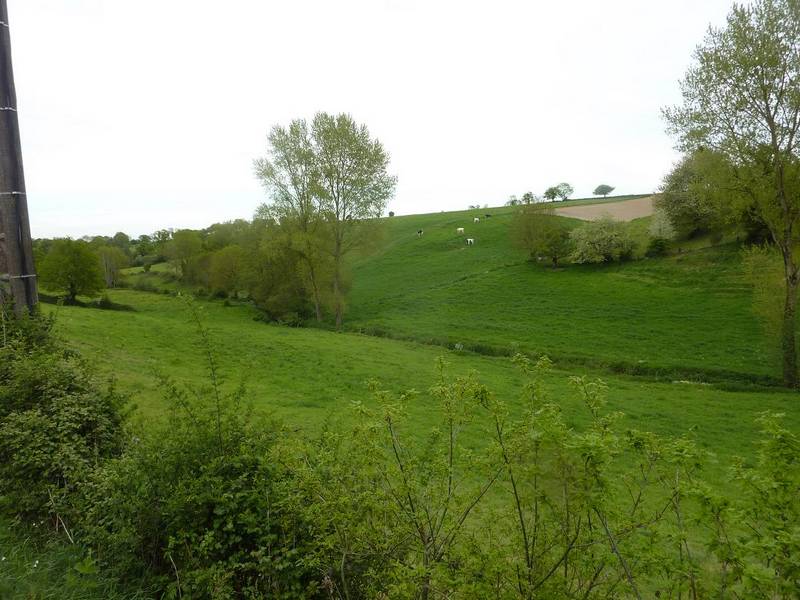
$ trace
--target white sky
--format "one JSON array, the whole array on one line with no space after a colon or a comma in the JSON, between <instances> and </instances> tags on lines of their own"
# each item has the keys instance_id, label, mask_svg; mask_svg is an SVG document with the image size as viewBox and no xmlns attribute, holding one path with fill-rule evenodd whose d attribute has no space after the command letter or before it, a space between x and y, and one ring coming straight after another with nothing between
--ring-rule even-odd
<instances>
[{"instance_id":1,"label":"white sky","mask_svg":"<svg viewBox=\"0 0 800 600\"><path fill-rule=\"evenodd\" d=\"M637 0L485 1L453 0L9 0L9 13L33 237L114 233L120 230L136 235L167 227L203 227L218 221L250 217L265 195L253 175L252 160L264 154L269 127L321 111L350 113L384 143L392 158L391 169L399 178L396 197L388 206L398 214L460 209L474 203L500 205L512 194L539 192L563 180L574 185L577 197L588 196L599 182L617 186L616 193L645 193L654 190L676 157L660 115L660 107L679 101L678 83L709 24L722 25L731 0Z\"/></svg>"}]
</instances>

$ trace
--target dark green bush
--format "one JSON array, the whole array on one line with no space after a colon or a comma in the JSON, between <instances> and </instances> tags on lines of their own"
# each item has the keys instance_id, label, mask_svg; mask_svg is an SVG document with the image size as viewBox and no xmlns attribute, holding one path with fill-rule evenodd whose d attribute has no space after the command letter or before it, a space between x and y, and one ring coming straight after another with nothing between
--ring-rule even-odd
<instances>
[{"instance_id":1,"label":"dark green bush","mask_svg":"<svg viewBox=\"0 0 800 600\"><path fill-rule=\"evenodd\" d=\"M4 319L4 338L0 340L0 487L2 510L10 515L34 520L52 518L62 525L65 518L73 516L70 511L71 498L97 465L106 459L119 455L123 446L124 398L110 385L104 388L95 381L87 365L52 335L52 320L36 316L25 320Z\"/></svg>"},{"instance_id":2,"label":"dark green bush","mask_svg":"<svg viewBox=\"0 0 800 600\"><path fill-rule=\"evenodd\" d=\"M646 257L652 258L664 256L667 254L669 247L669 240L662 237L652 237L649 242L645 254Z\"/></svg>"}]
</instances>

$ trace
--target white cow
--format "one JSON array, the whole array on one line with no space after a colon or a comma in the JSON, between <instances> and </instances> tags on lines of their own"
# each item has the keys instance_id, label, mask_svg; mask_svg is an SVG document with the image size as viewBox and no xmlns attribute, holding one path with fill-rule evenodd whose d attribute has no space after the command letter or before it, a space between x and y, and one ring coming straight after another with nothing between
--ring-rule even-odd
<instances>
[{"instance_id":1,"label":"white cow","mask_svg":"<svg viewBox=\"0 0 800 600\"><path fill-rule=\"evenodd\" d=\"M464 229L463 227L459 227L458 229L457 227L457 234L464 234Z\"/></svg>"},{"instance_id":2,"label":"white cow","mask_svg":"<svg viewBox=\"0 0 800 600\"><path fill-rule=\"evenodd\" d=\"M474 245L474 239L472 238L467 238L466 241L467 245Z\"/></svg>"},{"instance_id":3,"label":"white cow","mask_svg":"<svg viewBox=\"0 0 800 600\"><path fill-rule=\"evenodd\" d=\"M478 223L480 222L480 218L476 217L474 217L473 221L474 223Z\"/></svg>"}]
</instances>

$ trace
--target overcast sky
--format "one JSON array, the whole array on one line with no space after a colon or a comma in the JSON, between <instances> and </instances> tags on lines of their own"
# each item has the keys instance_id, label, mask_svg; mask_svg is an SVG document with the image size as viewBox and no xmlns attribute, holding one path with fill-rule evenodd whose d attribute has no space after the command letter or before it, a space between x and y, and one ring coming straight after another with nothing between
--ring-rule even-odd
<instances>
[{"instance_id":1,"label":"overcast sky","mask_svg":"<svg viewBox=\"0 0 800 600\"><path fill-rule=\"evenodd\" d=\"M587 196L600 182L616 186L618 194L652 192L677 157L660 115L660 107L679 101L678 84L709 24L721 25L730 8L730 0L613 1L397 0L8 0L32 233L36 237L149 232L162 228L203 227L218 221L250 217L265 195L253 174L252 160L265 154L265 136L271 126L321 111L350 113L387 147L399 187L388 208L399 214L461 209L473 203L500 205L512 194L539 192L563 180L575 186L576 197Z\"/></svg>"}]
</instances>

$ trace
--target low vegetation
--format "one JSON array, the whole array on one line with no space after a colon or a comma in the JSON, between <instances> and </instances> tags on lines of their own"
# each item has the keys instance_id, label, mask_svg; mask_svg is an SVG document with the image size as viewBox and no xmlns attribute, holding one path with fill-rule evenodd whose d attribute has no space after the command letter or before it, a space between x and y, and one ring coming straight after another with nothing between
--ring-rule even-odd
<instances>
[{"instance_id":1,"label":"low vegetation","mask_svg":"<svg viewBox=\"0 0 800 600\"><path fill-rule=\"evenodd\" d=\"M408 407L417 401L417 391L396 395L373 383L373 402L352 407L351 426L338 422L307 438L247 410L243 389L227 385L198 308L188 305L207 371L207 386L187 388L164 378L160 387L170 408L166 420L145 430L127 429L124 442L70 475L80 486L60 486L61 478L42 482L62 499L56 505L37 494L35 502L48 524L91 561L78 563L91 573L97 567L121 584L175 596L212 597L243 596L369 598L384 595L400 598L430 598L435 596L529 598L542 594L555 598L586 594L668 594L733 593L756 597L791 597L796 587L796 525L800 504L792 491L800 482L800 466L794 459L799 441L775 414L761 416L762 446L756 463L734 465L733 480L745 491L732 497L702 480L706 453L686 437L669 439L620 426L622 415L606 409L604 383L577 377L571 383L587 417L582 427L569 426L547 383L548 359L514 358L522 375L518 410L499 399L472 375L452 377L440 361L439 376L425 396L433 428L426 434L414 433L407 421ZM44 321L32 320L29 330L12 332L3 348L12 362L26 361L31 351L59 359L65 351ZM30 398L25 408L10 411L2 421L35 434L39 426L16 415L74 395L69 376ZM5 517L26 518L32 505L12 495L2 504ZM27 455L8 451L9 439L3 437L7 469L25 469ZM69 435L52 458L82 452L83 439ZM23 369L12 369L4 385L27 386L30 378ZM91 403L84 408L89 418L102 421L109 409ZM493 442L476 447L462 443L469 431ZM111 430L121 432L122 419ZM80 507L68 513L61 506Z\"/></svg>"}]
</instances>

